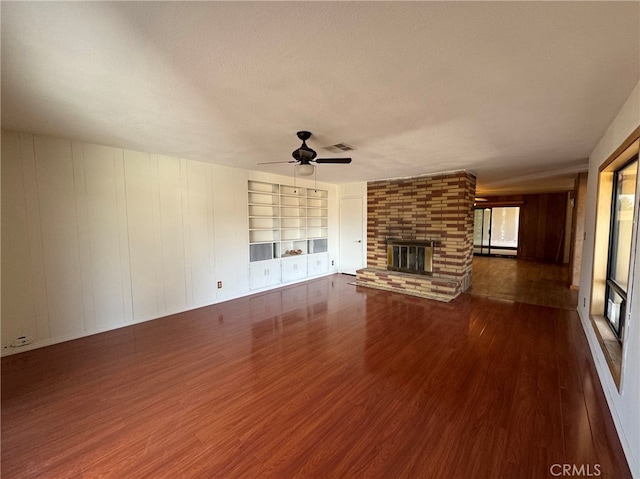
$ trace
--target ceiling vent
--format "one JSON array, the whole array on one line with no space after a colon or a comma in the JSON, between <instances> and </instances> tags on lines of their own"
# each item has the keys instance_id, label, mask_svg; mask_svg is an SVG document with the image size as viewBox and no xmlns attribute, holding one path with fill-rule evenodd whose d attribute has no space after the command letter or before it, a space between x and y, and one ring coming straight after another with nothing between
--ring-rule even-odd
<instances>
[{"instance_id":1,"label":"ceiling vent","mask_svg":"<svg viewBox=\"0 0 640 479\"><path fill-rule=\"evenodd\" d=\"M343 152L354 150L355 149L351 146L344 143L337 143L337 144L325 147L324 148L324 149L334 153L338 153Z\"/></svg>"}]
</instances>

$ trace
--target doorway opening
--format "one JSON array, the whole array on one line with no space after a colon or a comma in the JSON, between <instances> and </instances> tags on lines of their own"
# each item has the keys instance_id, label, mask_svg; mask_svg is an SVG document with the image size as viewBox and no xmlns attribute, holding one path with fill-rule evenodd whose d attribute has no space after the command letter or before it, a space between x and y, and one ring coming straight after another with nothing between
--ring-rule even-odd
<instances>
[{"instance_id":1,"label":"doorway opening","mask_svg":"<svg viewBox=\"0 0 640 479\"><path fill-rule=\"evenodd\" d=\"M476 208L474 214L474 255L497 256L506 256L517 257L518 249L520 207L516 206L509 206L505 207L496 207Z\"/></svg>"}]
</instances>

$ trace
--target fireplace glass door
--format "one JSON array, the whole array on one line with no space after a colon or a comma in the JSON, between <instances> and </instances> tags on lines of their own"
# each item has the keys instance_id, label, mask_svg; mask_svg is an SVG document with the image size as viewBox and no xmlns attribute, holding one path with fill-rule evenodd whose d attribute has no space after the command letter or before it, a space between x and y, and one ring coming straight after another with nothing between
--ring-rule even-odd
<instances>
[{"instance_id":1,"label":"fireplace glass door","mask_svg":"<svg viewBox=\"0 0 640 479\"><path fill-rule=\"evenodd\" d=\"M433 241L406 241L389 239L387 243L387 269L395 271L399 271L418 274L431 274L433 270Z\"/></svg>"},{"instance_id":2,"label":"fireplace glass door","mask_svg":"<svg viewBox=\"0 0 640 479\"><path fill-rule=\"evenodd\" d=\"M520 207L492 207L490 208L479 208L474 211L474 254L485 255L517 256L519 225L519 219Z\"/></svg>"}]
</instances>

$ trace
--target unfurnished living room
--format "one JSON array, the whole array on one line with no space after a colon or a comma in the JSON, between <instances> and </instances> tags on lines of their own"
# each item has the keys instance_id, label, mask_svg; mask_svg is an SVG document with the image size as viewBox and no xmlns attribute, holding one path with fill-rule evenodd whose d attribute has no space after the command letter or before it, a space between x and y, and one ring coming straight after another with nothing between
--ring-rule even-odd
<instances>
[{"instance_id":1,"label":"unfurnished living room","mask_svg":"<svg viewBox=\"0 0 640 479\"><path fill-rule=\"evenodd\" d=\"M30 2L1 1L1 475L13 479L369 478L502 479L573 477L640 478L640 301L636 299L638 228L638 157L640 141L640 2Z\"/></svg>"}]
</instances>

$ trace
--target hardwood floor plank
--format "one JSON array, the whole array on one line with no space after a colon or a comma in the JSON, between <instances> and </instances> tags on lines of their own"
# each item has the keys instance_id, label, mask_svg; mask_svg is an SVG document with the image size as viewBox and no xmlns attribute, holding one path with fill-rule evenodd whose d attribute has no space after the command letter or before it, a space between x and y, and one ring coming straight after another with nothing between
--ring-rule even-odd
<instances>
[{"instance_id":1,"label":"hardwood floor plank","mask_svg":"<svg viewBox=\"0 0 640 479\"><path fill-rule=\"evenodd\" d=\"M351 277L336 275L2 359L2 472L7 477L134 478L365 477L378 478L548 478L551 464L578 461L602 464L603 477L630 478L590 357L575 313L562 309L465 294L448 304L350 285Z\"/></svg>"}]
</instances>

